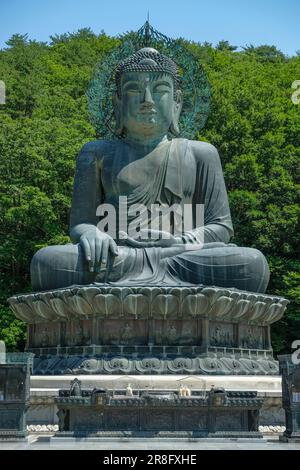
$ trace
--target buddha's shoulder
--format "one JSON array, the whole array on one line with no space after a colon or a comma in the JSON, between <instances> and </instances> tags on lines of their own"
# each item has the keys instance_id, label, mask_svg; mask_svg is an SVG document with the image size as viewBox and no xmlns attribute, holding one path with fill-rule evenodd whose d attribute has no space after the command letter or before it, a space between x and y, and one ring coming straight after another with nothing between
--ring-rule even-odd
<instances>
[{"instance_id":1,"label":"buddha's shoulder","mask_svg":"<svg viewBox=\"0 0 300 470\"><path fill-rule=\"evenodd\" d=\"M207 142L201 141L189 140L189 147L197 162L198 161L207 161L205 160L214 161L218 161L220 160L218 152L215 146Z\"/></svg>"},{"instance_id":2,"label":"buddha's shoulder","mask_svg":"<svg viewBox=\"0 0 300 470\"><path fill-rule=\"evenodd\" d=\"M116 141L106 140L96 140L94 141L90 141L83 145L82 150L81 148L81 153L93 153L98 155L102 155L103 154L111 149L114 149L116 145Z\"/></svg>"}]
</instances>

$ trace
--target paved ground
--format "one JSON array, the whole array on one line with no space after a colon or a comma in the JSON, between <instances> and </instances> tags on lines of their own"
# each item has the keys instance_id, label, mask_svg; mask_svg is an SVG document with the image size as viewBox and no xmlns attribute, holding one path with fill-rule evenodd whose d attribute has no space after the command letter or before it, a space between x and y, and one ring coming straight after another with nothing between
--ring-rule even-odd
<instances>
[{"instance_id":1,"label":"paved ground","mask_svg":"<svg viewBox=\"0 0 300 470\"><path fill-rule=\"evenodd\" d=\"M300 451L300 443L280 443L276 437L260 439L181 439L176 439L166 438L162 439L124 438L113 439L109 438L93 439L79 439L71 438L63 440L59 438L53 439L49 436L44 435L30 435L27 442L20 443L14 442L0 443L0 450L63 450L128 450L167 450L171 451L184 450L296 450Z\"/></svg>"}]
</instances>

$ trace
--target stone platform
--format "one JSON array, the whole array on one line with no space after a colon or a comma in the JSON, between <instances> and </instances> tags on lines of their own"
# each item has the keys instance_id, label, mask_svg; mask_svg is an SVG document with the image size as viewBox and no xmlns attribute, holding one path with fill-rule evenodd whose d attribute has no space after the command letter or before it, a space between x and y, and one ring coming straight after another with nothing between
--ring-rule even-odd
<instances>
[{"instance_id":1,"label":"stone platform","mask_svg":"<svg viewBox=\"0 0 300 470\"><path fill-rule=\"evenodd\" d=\"M278 364L273 358L270 337L270 325L281 318L289 301L283 298L225 288L201 286L184 286L130 287L93 284L86 286L72 286L68 288L11 297L9 303L16 316L28 324L28 341L26 349L35 354L34 371L35 375L84 374L135 374L140 375L151 374L258 375L278 375Z\"/></svg>"},{"instance_id":2,"label":"stone platform","mask_svg":"<svg viewBox=\"0 0 300 470\"><path fill-rule=\"evenodd\" d=\"M126 389L129 382L133 390L142 392L154 390L158 390L162 393L178 391L181 384L187 385L192 391L202 392L209 391L212 386L236 392L255 391L260 399L264 400L260 413L259 421L260 425L276 426L285 424L284 412L282 408L281 389L281 376L233 376L161 375L82 375L78 377L81 382L82 388L98 388L114 390ZM28 424L33 426L56 424L58 423L56 399L60 389L68 389L75 375L58 376L31 376L30 406L28 414Z\"/></svg>"},{"instance_id":3,"label":"stone platform","mask_svg":"<svg viewBox=\"0 0 300 470\"><path fill-rule=\"evenodd\" d=\"M192 390L183 384L179 390L143 390L133 389L129 385L125 390L121 388L106 389L100 388L82 388L80 381L76 378L68 389L59 389L59 396L54 399L58 408L59 430L55 436L64 437L107 436L111 435L120 436L152 436L168 437L172 436L181 437L239 437L243 436L248 438L263 437L258 429L259 411L263 404L264 399L258 397L256 391L227 391L222 388L213 388L208 391L199 388Z\"/></svg>"}]
</instances>

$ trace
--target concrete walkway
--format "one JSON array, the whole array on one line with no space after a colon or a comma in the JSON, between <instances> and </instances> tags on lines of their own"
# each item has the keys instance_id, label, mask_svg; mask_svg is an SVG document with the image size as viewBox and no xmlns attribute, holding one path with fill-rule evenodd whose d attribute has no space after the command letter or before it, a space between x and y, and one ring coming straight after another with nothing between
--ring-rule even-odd
<instances>
[{"instance_id":1,"label":"concrete walkway","mask_svg":"<svg viewBox=\"0 0 300 470\"><path fill-rule=\"evenodd\" d=\"M177 452L181 450L296 450L300 451L300 443L281 443L276 437L260 439L196 439L198 438L191 439L165 438L161 439L149 438L100 438L80 438L52 438L52 435L46 435L44 433L29 435L27 442L0 442L0 450L92 450L152 450L165 450Z\"/></svg>"}]
</instances>

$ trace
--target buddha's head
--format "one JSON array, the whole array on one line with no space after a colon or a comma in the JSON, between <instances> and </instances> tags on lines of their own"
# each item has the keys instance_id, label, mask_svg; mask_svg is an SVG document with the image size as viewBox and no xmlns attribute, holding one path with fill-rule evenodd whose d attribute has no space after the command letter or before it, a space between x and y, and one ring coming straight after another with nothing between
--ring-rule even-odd
<instances>
[{"instance_id":1,"label":"buddha's head","mask_svg":"<svg viewBox=\"0 0 300 470\"><path fill-rule=\"evenodd\" d=\"M153 48L143 48L119 64L115 74L116 86L117 90L114 97L114 107L117 126L116 133L122 135L145 139L155 139L169 132L174 135L179 134L178 122L182 106L182 95L179 89L179 75L177 65L169 58L161 54Z\"/></svg>"}]
</instances>

